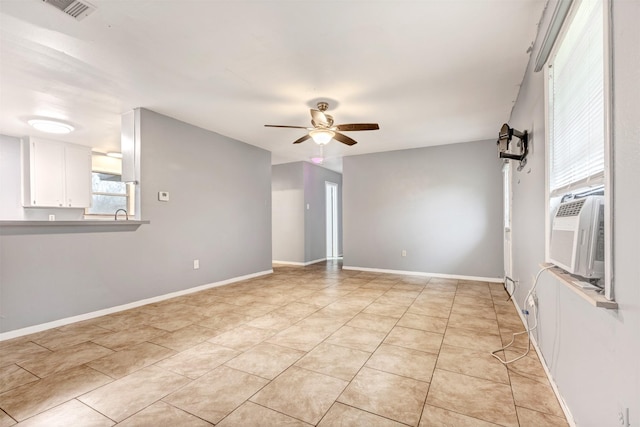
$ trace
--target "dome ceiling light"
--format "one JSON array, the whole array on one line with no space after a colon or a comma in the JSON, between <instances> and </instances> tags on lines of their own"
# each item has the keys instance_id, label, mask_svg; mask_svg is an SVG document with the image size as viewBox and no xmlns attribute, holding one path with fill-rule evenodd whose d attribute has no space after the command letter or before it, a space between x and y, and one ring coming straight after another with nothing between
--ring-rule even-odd
<instances>
[{"instance_id":1,"label":"dome ceiling light","mask_svg":"<svg viewBox=\"0 0 640 427\"><path fill-rule=\"evenodd\" d=\"M48 133L57 134L67 134L75 130L75 129L72 125L54 120L46 119L30 119L27 123L35 129L39 131Z\"/></svg>"}]
</instances>

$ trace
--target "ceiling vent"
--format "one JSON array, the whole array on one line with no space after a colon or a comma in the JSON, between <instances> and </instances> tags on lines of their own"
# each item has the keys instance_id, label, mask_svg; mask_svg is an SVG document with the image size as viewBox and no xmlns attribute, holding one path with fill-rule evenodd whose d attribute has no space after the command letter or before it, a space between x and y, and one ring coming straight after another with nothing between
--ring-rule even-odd
<instances>
[{"instance_id":1,"label":"ceiling vent","mask_svg":"<svg viewBox=\"0 0 640 427\"><path fill-rule=\"evenodd\" d=\"M41 0L53 6L68 15L74 18L79 21L83 19L94 11L95 11L96 7L92 5L85 1L71 0Z\"/></svg>"}]
</instances>

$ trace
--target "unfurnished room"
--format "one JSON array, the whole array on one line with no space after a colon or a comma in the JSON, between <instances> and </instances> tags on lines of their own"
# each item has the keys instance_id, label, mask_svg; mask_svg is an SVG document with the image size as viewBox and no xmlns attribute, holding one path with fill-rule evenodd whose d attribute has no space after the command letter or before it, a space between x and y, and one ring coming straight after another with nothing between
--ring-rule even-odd
<instances>
[{"instance_id":1,"label":"unfurnished room","mask_svg":"<svg viewBox=\"0 0 640 427\"><path fill-rule=\"evenodd\" d=\"M195 426L640 427L640 0L328 0L0 0L0 426Z\"/></svg>"}]
</instances>

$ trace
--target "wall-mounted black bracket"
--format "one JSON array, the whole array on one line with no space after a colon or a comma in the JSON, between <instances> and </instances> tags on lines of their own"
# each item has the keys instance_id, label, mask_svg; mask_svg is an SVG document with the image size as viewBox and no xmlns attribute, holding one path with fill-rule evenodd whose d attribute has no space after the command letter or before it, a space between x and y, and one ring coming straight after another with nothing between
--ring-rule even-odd
<instances>
[{"instance_id":1,"label":"wall-mounted black bracket","mask_svg":"<svg viewBox=\"0 0 640 427\"><path fill-rule=\"evenodd\" d=\"M500 158L515 160L519 161L518 171L521 171L526 164L526 157L528 154L528 133L526 130L522 132L512 128L506 123L501 127L497 144ZM519 139L517 146L520 147L520 154L514 154L508 153L510 143L513 136Z\"/></svg>"}]
</instances>

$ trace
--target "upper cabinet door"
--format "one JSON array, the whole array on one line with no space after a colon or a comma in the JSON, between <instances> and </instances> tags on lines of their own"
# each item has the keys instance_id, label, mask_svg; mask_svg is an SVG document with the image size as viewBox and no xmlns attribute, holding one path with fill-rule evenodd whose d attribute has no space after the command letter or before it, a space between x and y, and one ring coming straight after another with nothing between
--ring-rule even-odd
<instances>
[{"instance_id":1,"label":"upper cabinet door","mask_svg":"<svg viewBox=\"0 0 640 427\"><path fill-rule=\"evenodd\" d=\"M23 184L24 194L23 203L24 207L65 207L83 208L91 206L91 149L88 147L37 138L31 138L23 143Z\"/></svg>"},{"instance_id":2,"label":"upper cabinet door","mask_svg":"<svg viewBox=\"0 0 640 427\"><path fill-rule=\"evenodd\" d=\"M91 206L91 149L88 147L67 144L65 147L65 207L74 207L85 208Z\"/></svg>"},{"instance_id":3,"label":"upper cabinet door","mask_svg":"<svg viewBox=\"0 0 640 427\"><path fill-rule=\"evenodd\" d=\"M59 207L63 206L64 200L64 174L65 152L63 143L51 141L38 141L32 140L30 143L30 190L31 190L28 202L31 206L52 207Z\"/></svg>"}]
</instances>

